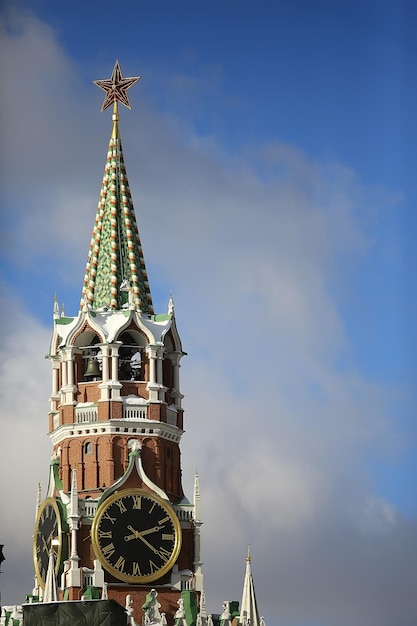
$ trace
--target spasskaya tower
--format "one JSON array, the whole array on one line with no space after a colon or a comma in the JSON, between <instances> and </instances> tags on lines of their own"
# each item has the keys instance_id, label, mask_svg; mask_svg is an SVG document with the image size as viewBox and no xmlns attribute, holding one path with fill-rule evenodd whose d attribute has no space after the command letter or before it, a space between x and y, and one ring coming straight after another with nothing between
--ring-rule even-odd
<instances>
[{"instance_id":1,"label":"spasskaya tower","mask_svg":"<svg viewBox=\"0 0 417 626\"><path fill-rule=\"evenodd\" d=\"M143 614L160 610L172 622L181 598L185 611L192 610L193 600L187 601L186 591L198 599L204 598L200 556L199 488L196 476L193 501L189 502L184 495L181 479L180 443L183 432L183 414L180 384L180 362L184 355L177 327L172 296L165 313L155 314L125 166L119 128L119 103L131 108L127 91L140 77L125 78L117 61L111 77L94 83L106 92L102 110L112 107L112 127L97 212L88 255L79 311L73 318L61 313L55 300L54 325L49 355L52 365L52 389L49 419L49 433L53 446L49 485L45 498L39 497L34 539L34 559L37 596L52 594L48 577L52 555L60 599L75 600L98 597L113 599L124 605L127 593L131 598L135 619L140 624Z\"/></svg>"}]
</instances>

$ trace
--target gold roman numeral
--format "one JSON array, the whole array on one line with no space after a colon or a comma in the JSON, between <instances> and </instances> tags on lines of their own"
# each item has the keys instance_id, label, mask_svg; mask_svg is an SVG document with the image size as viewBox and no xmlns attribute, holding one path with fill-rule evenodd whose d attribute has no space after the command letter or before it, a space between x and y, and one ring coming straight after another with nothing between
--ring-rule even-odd
<instances>
[{"instance_id":1,"label":"gold roman numeral","mask_svg":"<svg viewBox=\"0 0 417 626\"><path fill-rule=\"evenodd\" d=\"M124 500L116 500L116 505L119 507L120 513L123 513L127 511L127 509L123 501Z\"/></svg>"},{"instance_id":2,"label":"gold roman numeral","mask_svg":"<svg viewBox=\"0 0 417 626\"><path fill-rule=\"evenodd\" d=\"M163 533L162 536L162 540L172 541L174 540L174 536L173 534L169 534Z\"/></svg>"},{"instance_id":3,"label":"gold roman numeral","mask_svg":"<svg viewBox=\"0 0 417 626\"><path fill-rule=\"evenodd\" d=\"M132 576L141 576L140 568L138 563L137 562L133 562L133 567Z\"/></svg>"},{"instance_id":4,"label":"gold roman numeral","mask_svg":"<svg viewBox=\"0 0 417 626\"><path fill-rule=\"evenodd\" d=\"M171 555L171 553L163 548L161 548L157 553L160 558L166 563Z\"/></svg>"},{"instance_id":5,"label":"gold roman numeral","mask_svg":"<svg viewBox=\"0 0 417 626\"><path fill-rule=\"evenodd\" d=\"M159 568L158 567L151 559L149 562L150 573L152 574L157 571L158 571Z\"/></svg>"},{"instance_id":6,"label":"gold roman numeral","mask_svg":"<svg viewBox=\"0 0 417 626\"><path fill-rule=\"evenodd\" d=\"M133 503L133 509L137 509L140 510L141 508L141 496L137 495L133 495L132 497Z\"/></svg>"},{"instance_id":7,"label":"gold roman numeral","mask_svg":"<svg viewBox=\"0 0 417 626\"><path fill-rule=\"evenodd\" d=\"M101 539L106 539L104 538L112 539L112 532L110 531L104 531L99 529L98 534L98 538Z\"/></svg>"},{"instance_id":8,"label":"gold roman numeral","mask_svg":"<svg viewBox=\"0 0 417 626\"><path fill-rule=\"evenodd\" d=\"M113 543L111 543L106 546L102 548L102 552L105 557L109 557L113 555L115 551L115 548Z\"/></svg>"},{"instance_id":9,"label":"gold roman numeral","mask_svg":"<svg viewBox=\"0 0 417 626\"><path fill-rule=\"evenodd\" d=\"M125 560L123 557L119 557L119 558L115 564L114 567L120 571L123 571L125 566Z\"/></svg>"},{"instance_id":10,"label":"gold roman numeral","mask_svg":"<svg viewBox=\"0 0 417 626\"><path fill-rule=\"evenodd\" d=\"M102 520L103 519L110 521L113 525L115 523L116 519L115 517L111 517L108 511L109 510L105 510Z\"/></svg>"}]
</instances>

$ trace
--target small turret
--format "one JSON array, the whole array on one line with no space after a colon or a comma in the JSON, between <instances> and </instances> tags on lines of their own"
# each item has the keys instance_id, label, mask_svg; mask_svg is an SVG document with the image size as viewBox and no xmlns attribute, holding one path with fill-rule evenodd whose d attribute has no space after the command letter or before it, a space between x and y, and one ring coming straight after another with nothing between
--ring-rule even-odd
<instances>
[{"instance_id":1,"label":"small turret","mask_svg":"<svg viewBox=\"0 0 417 626\"><path fill-rule=\"evenodd\" d=\"M243 589L242 598L240 606L240 623L245 626L249 624L252 626L261 626L261 622L258 611L254 585L251 569L251 565L250 546L248 546L248 551L246 561L246 569Z\"/></svg>"}]
</instances>

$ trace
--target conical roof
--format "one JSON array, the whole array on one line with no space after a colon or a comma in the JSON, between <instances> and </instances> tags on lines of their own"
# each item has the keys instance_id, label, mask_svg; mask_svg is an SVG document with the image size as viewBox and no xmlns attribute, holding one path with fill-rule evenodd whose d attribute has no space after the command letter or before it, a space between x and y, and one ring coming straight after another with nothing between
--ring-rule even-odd
<instances>
[{"instance_id":1,"label":"conical roof","mask_svg":"<svg viewBox=\"0 0 417 626\"><path fill-rule=\"evenodd\" d=\"M117 61L112 78L107 81L94 81L106 91L110 89L114 99L113 120L113 128L108 148L107 157L95 222L90 245L84 280L81 302L81 308L86 304L94 310L105 308L112 310L120 310L128 301L134 303L136 309L144 313L153 314L152 300L132 199L126 172L118 123L119 117L117 107L117 100L124 102L118 95L118 87L122 86L122 91L126 91L124 83L129 81L133 84L139 77L125 80L121 75L120 67ZM103 86L98 83L110 83Z\"/></svg>"},{"instance_id":2,"label":"conical roof","mask_svg":"<svg viewBox=\"0 0 417 626\"><path fill-rule=\"evenodd\" d=\"M254 583L251 570L251 564L250 549L248 546L248 553L246 561L246 569L243 589L242 598L240 606L240 623L250 623L250 626L260 626L260 621L255 592Z\"/></svg>"}]
</instances>

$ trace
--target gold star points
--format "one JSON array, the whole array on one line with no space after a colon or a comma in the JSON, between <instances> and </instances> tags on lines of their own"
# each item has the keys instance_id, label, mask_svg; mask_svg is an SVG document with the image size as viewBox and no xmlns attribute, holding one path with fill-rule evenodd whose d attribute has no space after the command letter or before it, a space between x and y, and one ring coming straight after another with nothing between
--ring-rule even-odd
<instances>
[{"instance_id":1,"label":"gold star points","mask_svg":"<svg viewBox=\"0 0 417 626\"><path fill-rule=\"evenodd\" d=\"M109 79L105 79L93 81L93 83L106 92L105 98L101 110L102 112L108 107L115 102L120 102L125 106L131 110L131 107L127 91L131 87L138 81L141 79L141 76L133 77L123 77L119 63L117 59L111 76Z\"/></svg>"}]
</instances>

